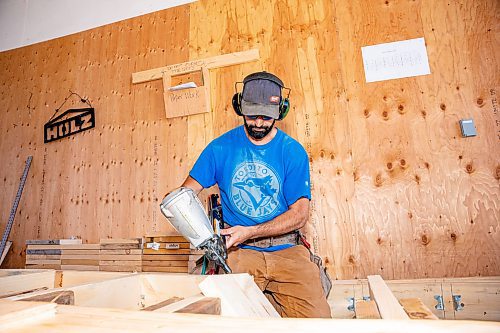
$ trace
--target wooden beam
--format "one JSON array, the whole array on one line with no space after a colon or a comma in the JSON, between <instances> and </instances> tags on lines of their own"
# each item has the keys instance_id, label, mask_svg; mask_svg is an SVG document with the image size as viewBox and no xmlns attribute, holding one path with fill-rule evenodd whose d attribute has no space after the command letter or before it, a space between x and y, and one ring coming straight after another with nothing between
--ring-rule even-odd
<instances>
[{"instance_id":1,"label":"wooden beam","mask_svg":"<svg viewBox=\"0 0 500 333\"><path fill-rule=\"evenodd\" d=\"M167 66L134 73L132 75L132 83L134 84L146 82L163 78L163 74L169 72L172 76L190 73L201 67L204 67L208 69L213 69L226 66L234 65L257 60L259 59L259 49L253 49L246 51L238 52L197 60Z\"/></svg>"},{"instance_id":2,"label":"wooden beam","mask_svg":"<svg viewBox=\"0 0 500 333\"><path fill-rule=\"evenodd\" d=\"M185 298L179 297L172 297L168 299L150 306L143 308L142 311L154 311L167 306L174 303L178 302L184 299Z\"/></svg>"},{"instance_id":3,"label":"wooden beam","mask_svg":"<svg viewBox=\"0 0 500 333\"><path fill-rule=\"evenodd\" d=\"M380 314L383 319L410 319L406 313L396 298L383 280L380 275L372 275L368 277L371 299L375 300Z\"/></svg>"},{"instance_id":4,"label":"wooden beam","mask_svg":"<svg viewBox=\"0 0 500 333\"><path fill-rule=\"evenodd\" d=\"M59 304L64 305L74 305L75 301L74 292L70 290L63 290L59 291L56 291L48 293L37 295L22 299L22 301L31 301L46 302Z\"/></svg>"},{"instance_id":5,"label":"wooden beam","mask_svg":"<svg viewBox=\"0 0 500 333\"><path fill-rule=\"evenodd\" d=\"M411 319L429 319L438 320L439 318L434 314L431 311L419 298L406 298L398 300L403 307L405 311Z\"/></svg>"},{"instance_id":6,"label":"wooden beam","mask_svg":"<svg viewBox=\"0 0 500 333\"><path fill-rule=\"evenodd\" d=\"M39 321L56 315L56 303L24 302L16 302L4 300L0 300L0 331L8 332L13 326L23 323L28 324L35 321Z\"/></svg>"},{"instance_id":7,"label":"wooden beam","mask_svg":"<svg viewBox=\"0 0 500 333\"><path fill-rule=\"evenodd\" d=\"M374 300L366 301L362 300L364 301L356 301L355 305L355 309L356 319L381 319L381 317L376 304Z\"/></svg>"},{"instance_id":8,"label":"wooden beam","mask_svg":"<svg viewBox=\"0 0 500 333\"><path fill-rule=\"evenodd\" d=\"M183 313L202 314L221 315L221 302L220 298L204 297L204 298L190 304L174 312L177 313Z\"/></svg>"},{"instance_id":9,"label":"wooden beam","mask_svg":"<svg viewBox=\"0 0 500 333\"><path fill-rule=\"evenodd\" d=\"M228 274L226 275L216 275L208 276L204 281L199 284L200 289L205 296L216 297L221 298L221 314L231 316L262 317L281 317L270 303L255 283L252 277L248 274Z\"/></svg>"}]
</instances>

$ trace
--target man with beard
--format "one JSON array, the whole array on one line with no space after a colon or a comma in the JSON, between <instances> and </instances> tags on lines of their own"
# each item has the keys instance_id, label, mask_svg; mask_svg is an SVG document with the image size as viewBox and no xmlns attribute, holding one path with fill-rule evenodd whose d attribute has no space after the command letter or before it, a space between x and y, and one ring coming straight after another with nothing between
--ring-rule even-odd
<instances>
[{"instance_id":1,"label":"man with beard","mask_svg":"<svg viewBox=\"0 0 500 333\"><path fill-rule=\"evenodd\" d=\"M204 149L182 186L190 188L197 194L203 189L218 184L226 229L221 230L221 234L226 236L226 244L229 252L227 261L234 273L249 273L282 317L330 317L330 310L321 286L319 269L310 259L310 251L299 241L298 230L306 224L309 216L310 186L309 161L306 151L300 144L275 126L276 122L282 120L290 109L288 97L282 97L282 91L286 89L280 79L271 73L258 72L248 75L243 81L243 92L234 94L233 105L236 113L243 118L244 126L240 126L215 139Z\"/></svg>"}]
</instances>

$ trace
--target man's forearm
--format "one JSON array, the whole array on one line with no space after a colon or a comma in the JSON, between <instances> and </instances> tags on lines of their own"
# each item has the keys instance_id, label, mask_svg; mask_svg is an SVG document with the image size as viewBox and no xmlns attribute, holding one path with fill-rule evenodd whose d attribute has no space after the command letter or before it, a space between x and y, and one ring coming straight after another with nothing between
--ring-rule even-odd
<instances>
[{"instance_id":1,"label":"man's forearm","mask_svg":"<svg viewBox=\"0 0 500 333\"><path fill-rule=\"evenodd\" d=\"M286 212L265 223L260 224L250 227L252 230L252 238L276 236L283 234L302 228L307 222L309 215L309 200L306 198L301 198L291 206Z\"/></svg>"}]
</instances>

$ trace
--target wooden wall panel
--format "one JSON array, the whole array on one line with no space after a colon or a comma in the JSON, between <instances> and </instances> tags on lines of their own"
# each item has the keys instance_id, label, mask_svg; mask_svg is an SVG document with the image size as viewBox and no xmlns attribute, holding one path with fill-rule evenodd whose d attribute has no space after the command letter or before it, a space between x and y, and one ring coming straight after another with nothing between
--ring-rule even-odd
<instances>
[{"instance_id":1,"label":"wooden wall panel","mask_svg":"<svg viewBox=\"0 0 500 333\"><path fill-rule=\"evenodd\" d=\"M266 70L277 74L292 90L290 115L278 126L303 143L311 158L313 197L310 223L305 230L316 252L321 254L334 278L359 278L380 273L385 279L486 275L499 275L500 166L499 59L495 52L499 45L500 4L495 0L413 1L373 0L368 1L310 0L201 1L36 45L0 53L0 134L1 167L0 226L6 221L26 156L33 153L34 162L13 231L14 249L5 263L10 267L22 266L24 239L80 236L89 243L105 237L134 237L171 230L158 209L158 201L168 191L179 185L204 147L213 138L242 123L230 107L235 83L253 71ZM131 85L132 72L254 48L259 48L260 61L213 70L206 80L211 86L211 113L166 120L164 113L161 80ZM364 46L425 36L432 75L373 83L365 83L360 47ZM89 97L96 110L97 128L58 142L43 145L42 127L71 90ZM460 134L458 119L474 117L479 136L465 139ZM73 98L65 105L80 105Z\"/></svg>"}]
</instances>

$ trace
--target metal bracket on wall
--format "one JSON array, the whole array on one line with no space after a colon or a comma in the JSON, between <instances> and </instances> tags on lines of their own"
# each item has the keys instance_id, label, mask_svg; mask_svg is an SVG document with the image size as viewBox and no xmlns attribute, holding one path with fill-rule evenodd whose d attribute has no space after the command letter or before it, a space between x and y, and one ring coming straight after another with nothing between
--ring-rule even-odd
<instances>
[{"instance_id":1,"label":"metal bracket on wall","mask_svg":"<svg viewBox=\"0 0 500 333\"><path fill-rule=\"evenodd\" d=\"M461 302L462 295L452 295L454 310L456 311L460 311L464 310L464 303Z\"/></svg>"},{"instance_id":2,"label":"metal bracket on wall","mask_svg":"<svg viewBox=\"0 0 500 333\"><path fill-rule=\"evenodd\" d=\"M351 311L355 311L355 301L354 297L350 297L346 299L349 301L349 305L347 306L347 310Z\"/></svg>"},{"instance_id":3,"label":"metal bracket on wall","mask_svg":"<svg viewBox=\"0 0 500 333\"><path fill-rule=\"evenodd\" d=\"M435 294L434 299L436 299L437 303L435 306L435 309L442 311L444 311L444 307L443 296L441 295L436 295Z\"/></svg>"}]
</instances>

